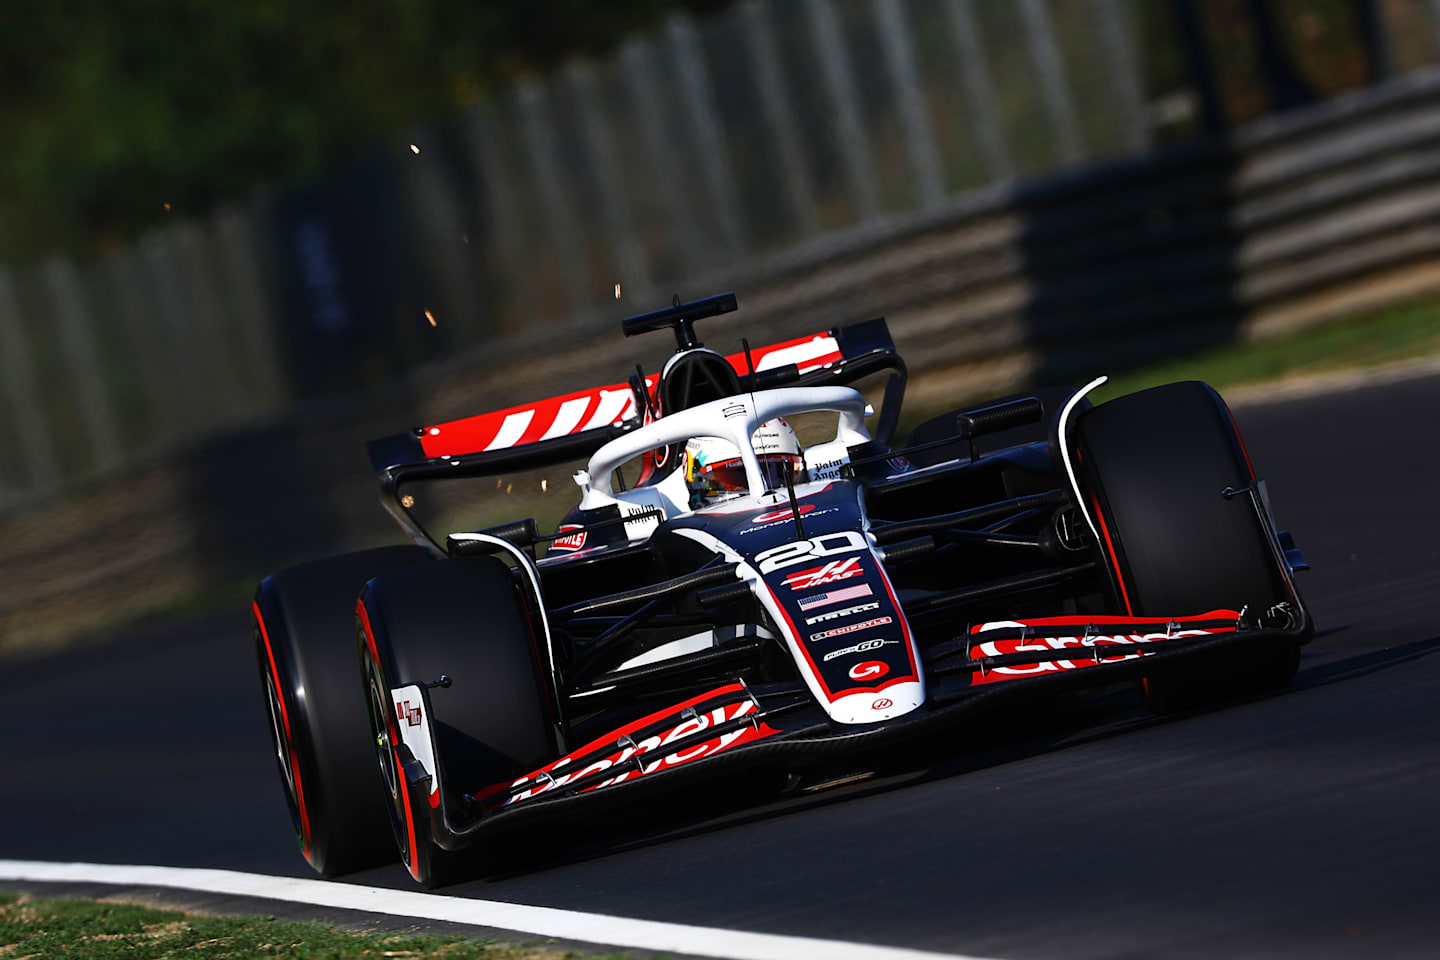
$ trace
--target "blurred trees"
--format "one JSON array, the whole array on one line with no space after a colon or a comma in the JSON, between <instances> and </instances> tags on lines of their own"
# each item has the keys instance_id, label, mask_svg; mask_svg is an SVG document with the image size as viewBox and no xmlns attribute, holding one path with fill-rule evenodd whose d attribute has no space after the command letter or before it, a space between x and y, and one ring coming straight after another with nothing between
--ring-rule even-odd
<instances>
[{"instance_id":1,"label":"blurred trees","mask_svg":"<svg viewBox=\"0 0 1440 960\"><path fill-rule=\"evenodd\" d=\"M727 0L305 0L119 0L107 3L77 0L0 4L0 262L24 259L58 247L80 255L102 252L174 212L197 213L220 198L240 195L261 181L306 178L356 146L435 121L477 101L497 84L575 53L598 52L679 7L701 12Z\"/></svg>"}]
</instances>

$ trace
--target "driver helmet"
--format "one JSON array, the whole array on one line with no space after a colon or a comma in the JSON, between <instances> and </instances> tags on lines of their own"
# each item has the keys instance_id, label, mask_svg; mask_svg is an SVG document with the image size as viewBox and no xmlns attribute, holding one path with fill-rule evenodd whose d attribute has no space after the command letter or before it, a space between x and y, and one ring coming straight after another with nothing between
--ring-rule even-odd
<instances>
[{"instance_id":1,"label":"driver helmet","mask_svg":"<svg viewBox=\"0 0 1440 960\"><path fill-rule=\"evenodd\" d=\"M739 451L730 440L712 437L696 437L687 442L685 450L685 475L694 503L716 502L746 495L749 491L743 463ZM793 472L794 483L803 481L804 462L795 432L783 418L775 418L760 425L752 435L752 443L766 488L770 490L779 489L784 486L787 472Z\"/></svg>"}]
</instances>

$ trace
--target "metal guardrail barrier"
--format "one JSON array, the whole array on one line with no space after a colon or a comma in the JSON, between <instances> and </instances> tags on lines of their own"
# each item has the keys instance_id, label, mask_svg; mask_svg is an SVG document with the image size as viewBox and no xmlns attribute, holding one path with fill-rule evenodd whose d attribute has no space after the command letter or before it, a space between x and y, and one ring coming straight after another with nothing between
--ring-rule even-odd
<instances>
[{"instance_id":1,"label":"metal guardrail barrier","mask_svg":"<svg viewBox=\"0 0 1440 960\"><path fill-rule=\"evenodd\" d=\"M589 381L629 366L634 350L614 334L616 280L630 303L733 287L742 299L733 334L777 338L883 313L914 372L963 370L976 390L1029 376L1047 378L1233 337L1240 328L1290 327L1360 304L1440 289L1440 69L1426 68L1302 109L1253 121L1224 138L1153 146L1158 100L1140 76L1136 0L1082 4L888 0L748 0L714 21L676 20L600 63L582 63L471 110L459 129L463 154L442 165L429 148L381 171L392 196L354 198L345 219L327 197L272 192L198 224L179 224L92 268L53 261L34 270L0 270L0 507L1 634L43 621L47 607L86 592L109 611L191 585L239 577L322 544L373 540L385 531L358 470L358 441L425 418L442 419L536 394L534 368L516 360L543 352L547 377ZM314 460L304 485L269 475L267 457L284 448ZM364 257L393 256L395 268L358 286L349 244L365 244ZM227 533L246 546L219 567L202 559ZM193 444L246 423L252 428L229 448ZM343 401L304 398L311 381L345 391ZM349 381L323 381L323 358L348 365ZM88 570L59 570L49 557L83 555ZM114 555L74 545L113 538ZM381 354L346 352L368 335ZM365 328L362 307L392 327ZM262 511L281 511L294 522L265 523Z\"/></svg>"}]
</instances>

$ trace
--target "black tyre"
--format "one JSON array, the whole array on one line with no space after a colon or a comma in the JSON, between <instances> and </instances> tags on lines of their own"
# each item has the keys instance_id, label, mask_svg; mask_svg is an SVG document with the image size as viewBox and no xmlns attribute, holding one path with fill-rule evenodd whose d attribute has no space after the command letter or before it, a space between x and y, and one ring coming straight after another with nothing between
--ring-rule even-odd
<instances>
[{"instance_id":1,"label":"black tyre","mask_svg":"<svg viewBox=\"0 0 1440 960\"><path fill-rule=\"evenodd\" d=\"M1147 389L1097 406L1078 417L1074 437L1088 509L1098 520L1106 563L1112 570L1119 611L1136 616L1192 616L1216 609L1245 610L1257 617L1291 597L1249 496L1223 497L1224 488L1242 489L1254 479L1247 454L1225 402L1207 384L1191 381ZM1298 645L1281 644L1154 674L1144 680L1148 704L1161 713L1219 698L1284 686L1298 666Z\"/></svg>"},{"instance_id":2,"label":"black tyre","mask_svg":"<svg viewBox=\"0 0 1440 960\"><path fill-rule=\"evenodd\" d=\"M532 625L511 569L493 557L451 560L421 568L395 571L372 580L363 591L358 627L361 661L372 734L371 779L377 758L394 836L410 874L427 886L438 886L499 865L496 851L473 847L457 852L444 851L430 840L427 809L413 810L401 781L393 745L399 742L388 689L408 683L432 683L447 675L451 684L430 690L436 757L448 805L461 796L532 771L556 758L547 688L548 666L543 636Z\"/></svg>"},{"instance_id":3,"label":"black tyre","mask_svg":"<svg viewBox=\"0 0 1440 960\"><path fill-rule=\"evenodd\" d=\"M367 868L395 859L384 805L373 784L373 753L367 740L368 725L364 700L357 691L353 631L355 605L362 585L380 572L428 562L430 555L420 547L400 546L363 551L304 564L267 577L259 584L251 609L260 677L270 719L273 742L298 845L312 867L327 877Z\"/></svg>"}]
</instances>

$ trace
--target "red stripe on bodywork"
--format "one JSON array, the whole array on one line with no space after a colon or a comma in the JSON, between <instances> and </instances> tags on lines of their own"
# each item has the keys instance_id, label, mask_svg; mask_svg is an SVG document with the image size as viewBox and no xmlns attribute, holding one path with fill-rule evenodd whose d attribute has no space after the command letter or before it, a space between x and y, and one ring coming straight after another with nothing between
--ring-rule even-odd
<instances>
[{"instance_id":1,"label":"red stripe on bodywork","mask_svg":"<svg viewBox=\"0 0 1440 960\"><path fill-rule=\"evenodd\" d=\"M538 441L554 424L564 403L584 397L589 401L583 413L566 435L582 432L589 419L597 410L603 392L630 392L629 384L614 384L579 391L468 417L419 428L419 439L426 457L457 456L483 451L493 443L509 416L533 410L533 416L520 436L511 446L517 446ZM628 412L634 416L633 397L628 399L616 417L617 422ZM646 377L647 388L653 388L657 377Z\"/></svg>"},{"instance_id":2,"label":"red stripe on bodywork","mask_svg":"<svg viewBox=\"0 0 1440 960\"><path fill-rule=\"evenodd\" d=\"M911 633L906 619L881 562L872 552L880 578L886 590L902 629L902 635L910 667L910 674L892 678L879 685L848 688L829 694L832 701L856 693L879 692L899 682L912 682L920 679L914 652ZM824 686L823 677L820 683Z\"/></svg>"},{"instance_id":3,"label":"red stripe on bodywork","mask_svg":"<svg viewBox=\"0 0 1440 960\"><path fill-rule=\"evenodd\" d=\"M763 369L765 359L776 352L818 342L826 349L813 357L797 363L798 371L803 374L844 359L836 341L827 331L804 336L759 348L752 348L751 357L757 370ZM745 353L742 351L725 357L739 375L747 375L749 371Z\"/></svg>"},{"instance_id":4,"label":"red stripe on bodywork","mask_svg":"<svg viewBox=\"0 0 1440 960\"><path fill-rule=\"evenodd\" d=\"M745 693L745 688L740 684L736 683L720 687L671 706L654 712L593 740L580 748L572 751L566 756L582 756L618 738L635 732L694 705L724 694L733 693ZM563 757L535 772L551 772Z\"/></svg>"},{"instance_id":5,"label":"red stripe on bodywork","mask_svg":"<svg viewBox=\"0 0 1440 960\"><path fill-rule=\"evenodd\" d=\"M1073 671L1148 655L1128 649L1133 642L1158 642L1166 640L1171 622L1176 622L1181 630L1171 639L1180 640L1202 635L1235 633L1235 625L1186 627L1187 623L1238 620L1238 612L1226 609L1209 611L1192 618L1147 617L1068 616L992 622L971 627L970 634L981 656L997 656L1024 651L1046 651L1066 654L1054 659L1032 664L994 667L973 672L969 681L972 687L1050 673ZM1021 624L1035 629L1035 633L986 639L986 634L1014 632L1010 624ZM1102 623L1108 632L1087 637L1074 628L1091 626ZM1116 629L1133 628L1127 639Z\"/></svg>"},{"instance_id":6,"label":"red stripe on bodywork","mask_svg":"<svg viewBox=\"0 0 1440 960\"><path fill-rule=\"evenodd\" d=\"M784 604L776 593L763 578L757 582L769 593L781 615L796 645L801 651L810 667L811 672L824 692L829 702L854 693L877 692L897 683L918 680L919 678L908 624L900 607L878 556L872 550L869 555L875 564L901 626L911 671L909 675L898 675L877 686L849 688L833 692L826 683L822 672L810 653L805 636L800 633ZM855 639L863 639L863 635Z\"/></svg>"},{"instance_id":7,"label":"red stripe on bodywork","mask_svg":"<svg viewBox=\"0 0 1440 960\"><path fill-rule=\"evenodd\" d=\"M619 757L663 733L672 735L679 727L719 711L723 714L737 706L758 708L742 684L733 683L694 697L650 714L611 731L544 767L520 777L491 785L473 794L474 799L483 803L518 787L540 796L554 787L540 778L541 774L555 774L561 783L581 775L589 776L591 768L600 763L607 764L592 771L598 773L617 762ZM628 756L654 756L653 763L647 764L642 759L640 770L615 773L618 780L645 775L644 767L648 765L652 770L672 756L679 758L667 766L681 764L769 736L779 732L758 720L754 726L714 736L710 741L688 748L684 757L657 746ZM627 748L617 742L648 727L662 723L668 719L676 725L669 730L654 733ZM738 695L738 700L733 699L691 717L680 716L685 709L729 694ZM711 751L708 744L723 737L732 738L728 743ZM581 792L602 789L610 780L583 788ZM707 727L700 727L693 733L701 733ZM576 758L588 758L582 763Z\"/></svg>"},{"instance_id":8,"label":"red stripe on bodywork","mask_svg":"<svg viewBox=\"0 0 1440 960\"><path fill-rule=\"evenodd\" d=\"M1056 626L1084 626L1100 623L1108 625L1142 625L1167 624L1172 621L1182 623L1194 621L1225 620L1239 619L1239 612L1231 609L1216 609L1192 616L1176 617L1146 617L1098 615L1073 615L1037 618L1013 619L1006 621L1033 627ZM980 633L985 625L980 624L972 627L970 631L972 635Z\"/></svg>"},{"instance_id":9,"label":"red stripe on bodywork","mask_svg":"<svg viewBox=\"0 0 1440 960\"><path fill-rule=\"evenodd\" d=\"M567 434L580 433L596 411L603 392L630 391L629 384L614 384L579 391L419 428L419 440L426 457L459 456L483 451L493 443L509 416L533 410L533 416L520 436L510 447L536 442L549 431L566 401L582 398L589 399L585 412ZM841 361L845 358L834 338L826 331L753 349L751 355L757 369L764 367L764 361L773 354L813 344L812 355L796 363L799 373L807 373ZM725 357L740 376L749 373L744 351ZM643 415L630 400L615 419ZM645 378L645 385L653 400L659 378L653 374Z\"/></svg>"},{"instance_id":10,"label":"red stripe on bodywork","mask_svg":"<svg viewBox=\"0 0 1440 960\"><path fill-rule=\"evenodd\" d=\"M285 690L280 680L268 632L257 602L252 601L252 613L260 630L268 659L272 680L280 706L286 741L285 746L290 763L295 787L296 799L300 814L302 833L303 854L309 859L312 844L310 827L297 755L292 746L292 735L285 700Z\"/></svg>"}]
</instances>

